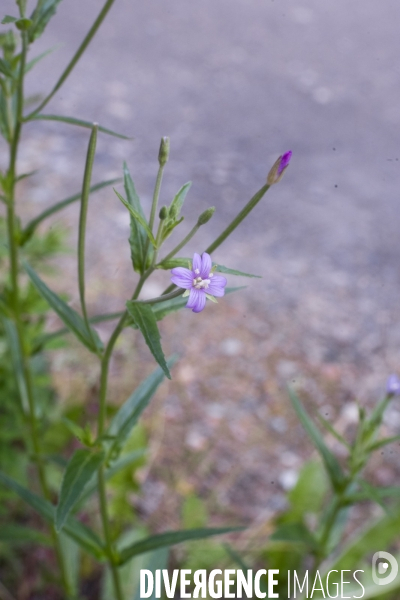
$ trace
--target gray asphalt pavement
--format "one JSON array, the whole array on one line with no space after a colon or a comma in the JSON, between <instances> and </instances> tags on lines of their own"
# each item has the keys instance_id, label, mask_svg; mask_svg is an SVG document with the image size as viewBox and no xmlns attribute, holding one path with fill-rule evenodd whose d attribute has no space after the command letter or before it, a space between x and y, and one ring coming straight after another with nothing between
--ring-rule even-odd
<instances>
[{"instance_id":1,"label":"gray asphalt pavement","mask_svg":"<svg viewBox=\"0 0 400 600\"><path fill-rule=\"evenodd\" d=\"M45 111L90 119L134 136L133 143L102 137L96 169L98 177L119 172L122 159L126 158L147 206L151 195L160 135L171 136L171 156L164 188L166 201L188 178L194 182L187 204L188 221L211 204L218 209L202 248L234 214L262 184L271 165L279 154L291 148L294 157L283 182L271 190L248 223L241 228L236 242L229 242L216 256L221 263L262 274L264 280L252 288L269 314L288 312L309 340L324 340L314 354L317 361L361 360L374 355L382 372L400 369L399 253L400 127L400 38L398 34L400 7L398 0L324 0L145 0L116 0L109 16L72 75ZM63 126L32 124L26 133L33 149L24 161L44 164L45 173L58 175L53 184L61 190L74 191L81 175L86 133ZM103 3L98 0L64 0L36 50L62 45L37 68L30 81L31 93L50 89L60 63L65 64ZM100 253L112 236L108 223L101 236ZM2 4L13 14L14 1L2 0ZM36 198L38 203L51 202L50 193ZM125 232L126 222L121 218L115 225ZM41 142L44 130L52 142ZM69 134L67 142L55 136Z\"/></svg>"}]
</instances>

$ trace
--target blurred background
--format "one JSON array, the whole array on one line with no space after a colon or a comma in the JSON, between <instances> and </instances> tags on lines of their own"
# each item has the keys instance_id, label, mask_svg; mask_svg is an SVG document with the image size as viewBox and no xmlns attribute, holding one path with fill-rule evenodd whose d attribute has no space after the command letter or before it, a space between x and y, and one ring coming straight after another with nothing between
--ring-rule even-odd
<instances>
[{"instance_id":1,"label":"blurred background","mask_svg":"<svg viewBox=\"0 0 400 600\"><path fill-rule=\"evenodd\" d=\"M147 418L152 458L141 474L143 493L131 499L150 521L173 525L182 496L194 493L206 498L213 515L221 511L257 522L283 507L285 493L295 482L301 463L313 453L290 408L285 385L289 382L343 432L350 427L357 414L356 398L369 406L383 393L387 375L400 371L399 185L400 181L400 39L398 33L400 6L396 0L358 2L306 0L175 0L171 2L118 0L78 66L44 112L88 119L134 137L130 142L100 135L93 182L122 175L122 161L126 160L145 208L149 210L156 172L160 136L171 136L171 150L160 201L166 205L184 182L194 181L184 207L185 222L170 241L174 246L206 207L216 206L215 217L192 242L189 251L202 251L264 183L270 167L278 156L291 148L293 160L280 185L273 187L248 219L212 258L225 266L261 275L262 279L239 281L230 276L229 285L246 284L248 288L207 308L200 316L187 311L162 323L164 351L183 354L172 383L164 386ZM21 185L19 201L26 218L80 189L89 132L58 123L40 122L27 124L19 171L39 170L26 186ZM88 297L92 313L121 309L134 288L128 246L129 218L110 188L92 196L88 237ZM49 91L102 6L101 0L64 0L42 38L35 45L35 53L54 46L56 50L33 70L28 87L32 97ZM86 396L89 404L98 373L94 362L73 345L58 352L52 367L60 397L65 403ZM128 331L118 347L112 370L112 396L120 403L149 363L145 346ZM390 448L378 456L373 476L380 484L393 484L399 479L398 450ZM69 293L72 303L79 306L73 253L61 257L55 287ZM68 228L71 248L76 238L77 206L71 206L52 223ZM397 434L400 428L400 412L395 404L387 414L387 434ZM156 296L169 280L163 273L144 292ZM15 13L13 0L1 0L6 12Z\"/></svg>"}]
</instances>

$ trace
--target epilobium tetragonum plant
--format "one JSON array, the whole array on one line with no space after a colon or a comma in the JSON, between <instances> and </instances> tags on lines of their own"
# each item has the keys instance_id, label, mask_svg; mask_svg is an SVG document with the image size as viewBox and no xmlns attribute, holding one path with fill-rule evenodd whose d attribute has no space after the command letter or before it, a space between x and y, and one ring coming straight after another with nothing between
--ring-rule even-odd
<instances>
[{"instance_id":1,"label":"epilobium tetragonum plant","mask_svg":"<svg viewBox=\"0 0 400 600\"><path fill-rule=\"evenodd\" d=\"M211 255L237 227L262 198L272 184L279 181L290 160L290 152L281 156L268 176L268 180L210 246L188 264L188 259L176 257L187 243L213 215L214 207L202 213L189 233L164 258L159 256L164 242L182 221L181 211L190 184L183 186L169 205L157 210L163 172L169 156L169 139L162 138L158 158L159 165L149 217L145 215L127 165L123 169L124 194L114 191L130 214L130 250L133 269L137 275L137 283L124 311L117 315L90 316L86 307L85 242L88 204L91 193L116 181L91 182L98 133L124 137L99 125L70 116L48 114L43 111L56 92L65 82L106 16L115 0L107 0L91 28L50 92L33 111L25 113L25 76L44 55L27 60L31 47L43 33L60 0L37 0L32 11L27 12L28 0L17 0L15 14L5 16L2 22L11 28L0 36L0 131L9 151L8 167L0 176L1 197L6 213L8 271L3 279L0 300L1 333L7 340L8 356L14 375L14 393L19 402L20 444L24 446L38 479L25 486L9 472L0 471L0 482L31 507L48 524L49 538L22 527L18 534L34 542L52 544L58 567L57 581L66 599L79 598L79 583L71 579L65 551L65 540L71 538L82 553L107 566L112 582L114 599L121 600L125 597L121 580L121 567L139 555L156 551L184 541L203 538L230 531L226 528L173 531L134 541L114 535L120 528L111 526L107 490L107 480L134 459L123 452L138 420L165 376L169 378L175 358L166 359L161 346L157 321L186 306L197 312L202 311L207 300L225 295L226 278L220 274L247 275L211 262ZM97 432L93 436L90 427L80 427L74 420L67 423L82 445L67 460L47 454L42 438L50 426L45 395L41 390L37 375L37 359L65 330L45 335L43 312L49 308L57 314L65 326L99 362ZM33 120L51 120L88 128L90 134L81 192L54 204L24 225L17 214L15 202L18 180L30 175L18 171L18 155L22 129ZM43 281L38 273L43 267L43 261L32 250L34 240L39 240L38 228L47 218L75 201L80 203L77 259L80 311L75 311ZM109 423L107 417L109 364L117 338L127 326L141 333L159 367L138 386ZM156 269L172 270L171 285L161 296L147 300L140 299L141 288ZM101 530L97 531L79 518L79 513L97 490ZM102 342L94 326L96 322L116 318L118 322L106 344ZM64 469L61 485L55 494L49 476L54 462Z\"/></svg>"}]
</instances>

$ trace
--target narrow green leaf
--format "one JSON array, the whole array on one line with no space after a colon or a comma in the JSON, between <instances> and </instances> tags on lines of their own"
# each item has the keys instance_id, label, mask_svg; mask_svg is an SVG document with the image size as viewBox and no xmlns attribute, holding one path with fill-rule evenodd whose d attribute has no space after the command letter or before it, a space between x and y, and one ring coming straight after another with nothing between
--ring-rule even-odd
<instances>
[{"instance_id":1,"label":"narrow green leaf","mask_svg":"<svg viewBox=\"0 0 400 600\"><path fill-rule=\"evenodd\" d=\"M29 239L29 238L40 223L45 219L73 203L81 199L81 191L51 206L45 210L27 224L23 232L24 238ZM122 180L119 178L116 178L104 181L96 184L90 187L90 194L107 186L112 185Z\"/></svg>"},{"instance_id":2,"label":"narrow green leaf","mask_svg":"<svg viewBox=\"0 0 400 600\"><path fill-rule=\"evenodd\" d=\"M164 317L185 307L187 303L187 295L184 294L172 299L157 303L151 306L154 315L157 321L161 321ZM246 286L237 286L239 287L225 288L225 296L237 291L241 290L246 288ZM129 324L133 329L138 329L136 323L131 321Z\"/></svg>"},{"instance_id":3,"label":"narrow green leaf","mask_svg":"<svg viewBox=\"0 0 400 600\"><path fill-rule=\"evenodd\" d=\"M240 568L243 572L247 572L250 567L246 564L242 558L229 544L225 543L222 545L229 556Z\"/></svg>"},{"instance_id":4,"label":"narrow green leaf","mask_svg":"<svg viewBox=\"0 0 400 600\"><path fill-rule=\"evenodd\" d=\"M400 486L378 487L368 486L373 488L374 494L382 500L388 498L400 498ZM366 491L362 492L357 492L346 495L346 502L351 505L358 502L362 502L371 498Z\"/></svg>"},{"instance_id":5,"label":"narrow green leaf","mask_svg":"<svg viewBox=\"0 0 400 600\"><path fill-rule=\"evenodd\" d=\"M48 546L51 546L51 542L50 538L42 533L31 528L16 524L2 524L0 531L0 542L6 543L12 545L28 544L31 543Z\"/></svg>"},{"instance_id":6,"label":"narrow green leaf","mask_svg":"<svg viewBox=\"0 0 400 600\"><path fill-rule=\"evenodd\" d=\"M372 452L377 450L389 444L400 440L400 435L390 437L379 440L368 447L367 452Z\"/></svg>"},{"instance_id":7,"label":"narrow green leaf","mask_svg":"<svg viewBox=\"0 0 400 600\"><path fill-rule=\"evenodd\" d=\"M13 78L14 76L14 74L12 70L10 65L9 65L8 61L5 60L0 58L0 73L2 73L8 77Z\"/></svg>"},{"instance_id":8,"label":"narrow green leaf","mask_svg":"<svg viewBox=\"0 0 400 600\"><path fill-rule=\"evenodd\" d=\"M294 391L294 390L289 387L289 393L290 399L302 425L316 448L320 454L323 460L330 477L334 489L341 490L344 484L344 476L340 466L336 458L328 448L325 443L320 433L306 412L300 400Z\"/></svg>"},{"instance_id":9,"label":"narrow green leaf","mask_svg":"<svg viewBox=\"0 0 400 600\"><path fill-rule=\"evenodd\" d=\"M18 19L18 17L14 17L10 15L7 15L2 19L1 24L5 24L12 23L16 22Z\"/></svg>"},{"instance_id":10,"label":"narrow green leaf","mask_svg":"<svg viewBox=\"0 0 400 600\"><path fill-rule=\"evenodd\" d=\"M129 301L125 304L130 315L141 332L153 356L168 378L171 379L171 377L161 345L161 337L158 328L156 318L150 305Z\"/></svg>"},{"instance_id":11,"label":"narrow green leaf","mask_svg":"<svg viewBox=\"0 0 400 600\"><path fill-rule=\"evenodd\" d=\"M157 535L155 535L135 543L121 550L120 555L120 564L123 564L133 557L153 550L166 547L193 540L203 539L214 536L239 531L244 528L223 528L207 529L207 528L168 532Z\"/></svg>"},{"instance_id":12,"label":"narrow green leaf","mask_svg":"<svg viewBox=\"0 0 400 600\"><path fill-rule=\"evenodd\" d=\"M61 0L47 0L41 1L39 0L36 8L31 15L31 19L33 20L33 24L29 31L29 42L31 43L35 40L42 35L48 23L52 17L56 13L57 7Z\"/></svg>"},{"instance_id":13,"label":"narrow green leaf","mask_svg":"<svg viewBox=\"0 0 400 600\"><path fill-rule=\"evenodd\" d=\"M35 170L30 172L24 173L23 173L16 178L17 183L18 182L35 174L39 171L37 170Z\"/></svg>"},{"instance_id":14,"label":"narrow green leaf","mask_svg":"<svg viewBox=\"0 0 400 600\"><path fill-rule=\"evenodd\" d=\"M100 561L105 560L105 555L101 540L98 537L91 529L79 521L71 517L69 517L63 528L63 532L70 537L83 549Z\"/></svg>"},{"instance_id":15,"label":"narrow green leaf","mask_svg":"<svg viewBox=\"0 0 400 600\"><path fill-rule=\"evenodd\" d=\"M9 319L3 316L1 318L8 342L9 347L10 349L11 359L19 393L21 403L22 413L29 413L29 405L28 394L25 381L24 372L23 359L21 349L15 324Z\"/></svg>"},{"instance_id":16,"label":"narrow green leaf","mask_svg":"<svg viewBox=\"0 0 400 600\"><path fill-rule=\"evenodd\" d=\"M31 492L27 489L1 471L0 472L0 482L8 488L15 492L19 497L38 513L47 521L52 521L53 518L54 508L51 503Z\"/></svg>"},{"instance_id":17,"label":"narrow green leaf","mask_svg":"<svg viewBox=\"0 0 400 600\"><path fill-rule=\"evenodd\" d=\"M350 446L346 441L323 416L318 413L318 418L323 426L342 444L347 448L348 448L349 450Z\"/></svg>"},{"instance_id":18,"label":"narrow green leaf","mask_svg":"<svg viewBox=\"0 0 400 600\"><path fill-rule=\"evenodd\" d=\"M373 502L377 503L388 515L390 512L388 508L384 502L380 494L377 492L375 487L371 485L367 482L363 480L359 480L359 485L366 495L367 498Z\"/></svg>"},{"instance_id":19,"label":"narrow green leaf","mask_svg":"<svg viewBox=\"0 0 400 600\"><path fill-rule=\"evenodd\" d=\"M155 392L164 379L165 375L161 368L157 368L142 382L120 408L112 420L107 432L108 436L115 436L115 440L112 445L111 454L121 448L124 444L143 411L148 405ZM167 361L168 367L172 367L177 360L176 355Z\"/></svg>"},{"instance_id":20,"label":"narrow green leaf","mask_svg":"<svg viewBox=\"0 0 400 600\"><path fill-rule=\"evenodd\" d=\"M60 297L48 288L46 284L42 281L33 269L25 262L24 267L32 282L40 294L49 304L68 328L91 352L98 353L102 350L102 343L95 330L92 329L90 334L81 316L64 302Z\"/></svg>"},{"instance_id":21,"label":"narrow green leaf","mask_svg":"<svg viewBox=\"0 0 400 600\"><path fill-rule=\"evenodd\" d=\"M305 525L301 521L296 523L285 523L279 526L270 537L270 540L275 541L281 541L304 544L311 549L315 549L317 545L316 541L311 533Z\"/></svg>"},{"instance_id":22,"label":"narrow green leaf","mask_svg":"<svg viewBox=\"0 0 400 600\"><path fill-rule=\"evenodd\" d=\"M7 100L5 98L4 93L2 89L0 89L0 131L2 135L7 142L10 142L11 137L10 126L8 116Z\"/></svg>"},{"instance_id":23,"label":"narrow green leaf","mask_svg":"<svg viewBox=\"0 0 400 600\"><path fill-rule=\"evenodd\" d=\"M133 267L136 272L143 274L146 268L145 262L146 258L146 241L147 237L145 229L141 225L134 216L130 213L130 234L129 241L131 252L131 258ZM142 218L145 222L146 221L139 197L136 191L135 186L126 163L124 162L123 168L124 174L124 185L128 203Z\"/></svg>"},{"instance_id":24,"label":"narrow green leaf","mask_svg":"<svg viewBox=\"0 0 400 600\"><path fill-rule=\"evenodd\" d=\"M183 267L188 268L188 264L192 262L190 258L178 258L180 257L162 261L157 264L157 268L167 270L177 267ZM241 276L252 278L261 278L261 276L255 275L228 268L222 265L216 264L218 263L213 263L216 272Z\"/></svg>"},{"instance_id":25,"label":"narrow green leaf","mask_svg":"<svg viewBox=\"0 0 400 600\"><path fill-rule=\"evenodd\" d=\"M188 182L183 185L175 196L171 203L170 208L170 212L173 212L175 218L178 219L179 215L187 194L193 182Z\"/></svg>"},{"instance_id":26,"label":"narrow green leaf","mask_svg":"<svg viewBox=\"0 0 400 600\"><path fill-rule=\"evenodd\" d=\"M157 246L156 241L150 229L148 224L143 216L132 207L113 187L115 193L119 199L124 205L128 210L133 218L135 218L145 231L151 243L155 247Z\"/></svg>"},{"instance_id":27,"label":"narrow green leaf","mask_svg":"<svg viewBox=\"0 0 400 600\"><path fill-rule=\"evenodd\" d=\"M15 492L18 496L39 514L47 521L52 524L54 521L55 508L51 503L31 492L13 479L9 477L4 473L0 471L0 482L8 488ZM101 542L97 536L92 530L73 518L69 517L64 527L64 532L77 542L83 548L92 555L99 560L103 560L105 558Z\"/></svg>"},{"instance_id":28,"label":"narrow green leaf","mask_svg":"<svg viewBox=\"0 0 400 600\"><path fill-rule=\"evenodd\" d=\"M36 114L26 119L29 120L47 120L54 121L63 122L67 124L79 126L85 128L91 129L93 125L92 122L65 116L55 115ZM103 133L123 139L127 140L132 138L118 133L112 130L99 126L98 130Z\"/></svg>"},{"instance_id":29,"label":"narrow green leaf","mask_svg":"<svg viewBox=\"0 0 400 600\"><path fill-rule=\"evenodd\" d=\"M61 486L60 494L55 516L55 522L56 530L60 531L72 509L81 497L85 486L104 460L104 453L94 453L89 450L83 449L79 449L74 454L68 463L66 468Z\"/></svg>"},{"instance_id":30,"label":"narrow green leaf","mask_svg":"<svg viewBox=\"0 0 400 600\"><path fill-rule=\"evenodd\" d=\"M137 461L145 455L148 450L144 448L138 450L132 451L125 454L112 463L111 467L105 470L105 480L108 480L118 473L123 469L131 465ZM97 476L95 475L88 483L84 490L80 500L79 504L83 504L87 498L89 498L93 493L97 491Z\"/></svg>"},{"instance_id":31,"label":"narrow green leaf","mask_svg":"<svg viewBox=\"0 0 400 600\"><path fill-rule=\"evenodd\" d=\"M27 73L39 62L44 58L53 52L58 46L49 49L40 54L34 58L25 65L25 73Z\"/></svg>"},{"instance_id":32,"label":"narrow green leaf","mask_svg":"<svg viewBox=\"0 0 400 600\"><path fill-rule=\"evenodd\" d=\"M47 334L42 335L35 341L33 353L40 351L44 346L51 343L58 338L70 332L69 328L63 328ZM97 323L121 318L124 312L120 312L112 313L101 315L99 315L89 318L89 322L94 324Z\"/></svg>"},{"instance_id":33,"label":"narrow green leaf","mask_svg":"<svg viewBox=\"0 0 400 600\"><path fill-rule=\"evenodd\" d=\"M222 265L217 264L215 270L217 272L234 275L238 276L242 276L252 278L261 278L261 276L256 275L243 272L242 272L238 270L232 269L225 267ZM212 264L215 265L215 263Z\"/></svg>"}]
</instances>

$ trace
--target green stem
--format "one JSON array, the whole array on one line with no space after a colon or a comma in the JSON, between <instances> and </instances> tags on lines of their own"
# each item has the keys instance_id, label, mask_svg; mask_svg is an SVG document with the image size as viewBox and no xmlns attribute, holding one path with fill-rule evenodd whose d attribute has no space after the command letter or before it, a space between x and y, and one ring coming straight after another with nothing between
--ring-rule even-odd
<instances>
[{"instance_id":1,"label":"green stem","mask_svg":"<svg viewBox=\"0 0 400 600\"><path fill-rule=\"evenodd\" d=\"M102 465L99 470L98 475L98 485L100 508L101 518L103 527L105 542L109 565L113 581L116 598L116 600L124 600L119 574L114 555L111 535L107 507L106 486L104 470L104 465Z\"/></svg>"},{"instance_id":2,"label":"green stem","mask_svg":"<svg viewBox=\"0 0 400 600\"><path fill-rule=\"evenodd\" d=\"M105 429L107 405L107 396L109 365L113 350L119 336L126 324L128 317L127 311L125 311L120 318L108 342L103 356L101 360L100 388L99 397L98 428L98 439L102 436ZM99 468L98 477L98 492L101 516L109 566L112 574L115 592L117 600L123 600L123 596L120 581L118 569L115 558L110 530L109 519L107 505L106 489L104 473L104 466ZM137 299L145 281L152 271L150 268L140 279L131 300Z\"/></svg>"},{"instance_id":3,"label":"green stem","mask_svg":"<svg viewBox=\"0 0 400 600\"><path fill-rule=\"evenodd\" d=\"M187 244L197 232L201 226L197 222L196 224L183 240L168 254L162 259L161 263L165 262L171 259L172 258Z\"/></svg>"},{"instance_id":4,"label":"green stem","mask_svg":"<svg viewBox=\"0 0 400 600\"><path fill-rule=\"evenodd\" d=\"M50 93L35 110L23 119L26 121L30 119L42 110L48 103L65 81L86 49L102 23L113 4L115 0L107 0L95 21L76 52Z\"/></svg>"},{"instance_id":5,"label":"green stem","mask_svg":"<svg viewBox=\"0 0 400 600\"><path fill-rule=\"evenodd\" d=\"M22 47L17 91L16 114L13 137L10 143L10 159L8 173L8 180L9 184L7 204L7 227L9 248L11 291L12 303L14 311L14 318L22 359L22 369L27 394L29 409L29 422L32 446L36 460L39 479L43 495L46 499L50 499L50 492L46 477L45 468L42 460L34 398L32 377L29 362L29 355L27 351L23 325L20 312L19 282L18 278L19 270L18 241L18 230L16 221L15 206L16 166L22 123L22 117L24 93L24 75L27 51L27 42L26 33L22 33ZM59 566L62 584L67 595L71 594L65 568L60 542L55 527L51 525L51 535Z\"/></svg>"},{"instance_id":6,"label":"green stem","mask_svg":"<svg viewBox=\"0 0 400 600\"><path fill-rule=\"evenodd\" d=\"M253 209L263 197L268 190L270 186L269 184L265 184L250 200L245 206L227 227L209 247L204 251L210 254L212 252L224 242L225 240L237 227L247 216Z\"/></svg>"},{"instance_id":7,"label":"green stem","mask_svg":"<svg viewBox=\"0 0 400 600\"><path fill-rule=\"evenodd\" d=\"M210 254L224 242L227 238L230 235L255 207L263 197L270 187L269 183L262 186L232 221L211 245L204 251ZM173 283L164 290L163 295L171 292L176 286ZM178 246L179 250L186 243L186 239ZM171 257L171 253L164 259L165 260ZM188 235L192 236L193 229ZM176 253L178 250L174 249L172 252Z\"/></svg>"}]
</instances>

